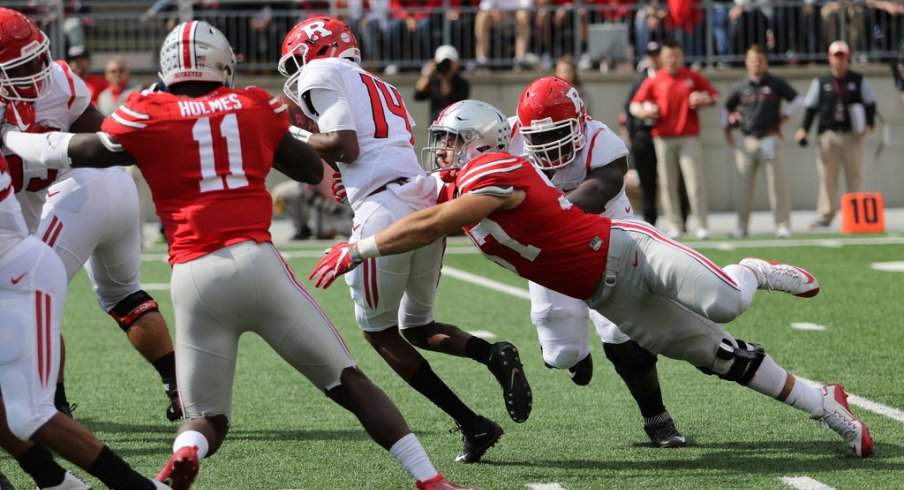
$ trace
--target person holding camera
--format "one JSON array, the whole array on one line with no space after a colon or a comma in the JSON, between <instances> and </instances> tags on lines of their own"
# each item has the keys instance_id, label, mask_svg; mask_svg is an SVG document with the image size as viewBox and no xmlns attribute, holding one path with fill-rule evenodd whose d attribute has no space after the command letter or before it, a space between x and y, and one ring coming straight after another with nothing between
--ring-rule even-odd
<instances>
[{"instance_id":1,"label":"person holding camera","mask_svg":"<svg viewBox=\"0 0 904 490\"><path fill-rule=\"evenodd\" d=\"M456 48L450 45L441 45L436 49L434 59L430 61L424 66L421 76L415 84L414 100L422 101L430 99L430 107L431 121L436 120L442 110L453 103L469 98L470 92L470 83L459 74L459 54Z\"/></svg>"},{"instance_id":2,"label":"person holding camera","mask_svg":"<svg viewBox=\"0 0 904 490\"><path fill-rule=\"evenodd\" d=\"M800 127L795 134L795 141L805 146L807 134L814 120L818 119L816 160L820 183L817 204L818 219L810 225L810 229L824 229L829 227L837 211L839 171L843 169L846 180L847 192L861 192L864 170L864 139L873 129L876 107L875 93L866 77L849 69L850 61L850 47L843 41L834 41L828 49L830 72L813 79L804 101L806 112Z\"/></svg>"}]
</instances>

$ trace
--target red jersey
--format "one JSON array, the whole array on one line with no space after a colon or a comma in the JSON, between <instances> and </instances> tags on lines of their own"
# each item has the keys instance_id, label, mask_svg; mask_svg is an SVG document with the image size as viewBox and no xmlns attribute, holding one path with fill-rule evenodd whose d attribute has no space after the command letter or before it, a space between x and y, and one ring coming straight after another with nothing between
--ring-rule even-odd
<instances>
[{"instance_id":1,"label":"red jersey","mask_svg":"<svg viewBox=\"0 0 904 490\"><path fill-rule=\"evenodd\" d=\"M125 104L104 121L102 129L120 143L135 159L151 190L156 209L169 239L170 264L186 262L226 246L245 241L270 242L269 228L272 218L272 202L264 180L271 167L275 150L289 128L286 107L276 98L260 88L235 89L223 87L203 97L189 98L162 92L135 92L130 95Z\"/></svg>"},{"instance_id":2,"label":"red jersey","mask_svg":"<svg viewBox=\"0 0 904 490\"><path fill-rule=\"evenodd\" d=\"M646 78L630 102L654 102L659 108L661 117L651 131L654 136L669 137L692 136L699 134L700 128L697 110L690 108L690 93L697 91L706 91L713 97L718 97L718 91L711 85L707 79L697 72L682 67L676 75L672 75L666 70L662 68L656 72L654 77Z\"/></svg>"},{"instance_id":3,"label":"red jersey","mask_svg":"<svg viewBox=\"0 0 904 490\"><path fill-rule=\"evenodd\" d=\"M506 196L518 189L526 191L526 197L519 205L511 209L495 211L475 225L465 226L464 231L487 258L525 278L546 287L575 298L586 300L590 298L600 282L606 267L611 222L608 218L584 213L565 198L564 194L555 188L549 180L526 159L506 153L488 153L473 159L458 172L455 183L455 194L459 196L468 194Z\"/></svg>"}]
</instances>

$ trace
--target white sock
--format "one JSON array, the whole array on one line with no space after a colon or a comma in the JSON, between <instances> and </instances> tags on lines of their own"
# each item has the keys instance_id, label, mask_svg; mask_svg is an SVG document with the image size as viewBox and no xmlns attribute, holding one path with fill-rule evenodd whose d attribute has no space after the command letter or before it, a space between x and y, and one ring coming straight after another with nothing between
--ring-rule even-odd
<instances>
[{"instance_id":1,"label":"white sock","mask_svg":"<svg viewBox=\"0 0 904 490\"><path fill-rule=\"evenodd\" d=\"M389 450L392 456L418 481L425 481L436 476L438 473L432 464L423 447L417 438L412 432L397 441Z\"/></svg>"},{"instance_id":2,"label":"white sock","mask_svg":"<svg viewBox=\"0 0 904 490\"><path fill-rule=\"evenodd\" d=\"M735 264L731 264L723 267L723 271L732 278L739 287L741 291L742 301L742 313L749 307L758 288L758 282L754 273L746 267Z\"/></svg>"},{"instance_id":3,"label":"white sock","mask_svg":"<svg viewBox=\"0 0 904 490\"><path fill-rule=\"evenodd\" d=\"M794 385L789 395L783 402L808 413L812 418L820 417L824 414L823 403L823 397L821 388L809 386L798 379L795 379Z\"/></svg>"},{"instance_id":4,"label":"white sock","mask_svg":"<svg viewBox=\"0 0 904 490\"><path fill-rule=\"evenodd\" d=\"M174 453L183 447L189 446L187 447L196 446L198 449L198 460L203 459L209 451L209 444L204 435L196 431L187 431L178 435L174 441L173 446L173 451Z\"/></svg>"},{"instance_id":5,"label":"white sock","mask_svg":"<svg viewBox=\"0 0 904 490\"><path fill-rule=\"evenodd\" d=\"M786 370L780 366L767 353L760 366L747 386L753 390L771 397L776 398L781 392L785 385L788 374Z\"/></svg>"}]
</instances>

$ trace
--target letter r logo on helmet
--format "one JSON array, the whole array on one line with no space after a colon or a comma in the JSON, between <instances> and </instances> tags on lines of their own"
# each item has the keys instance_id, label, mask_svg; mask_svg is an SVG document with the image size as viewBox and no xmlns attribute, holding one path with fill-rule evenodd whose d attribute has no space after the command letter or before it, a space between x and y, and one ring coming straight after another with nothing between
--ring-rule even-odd
<instances>
[{"instance_id":1,"label":"letter r logo on helmet","mask_svg":"<svg viewBox=\"0 0 904 490\"><path fill-rule=\"evenodd\" d=\"M321 20L315 20L306 24L299 24L300 28L305 32L310 39L318 39L322 37L332 36L333 32L325 28L325 23Z\"/></svg>"}]
</instances>

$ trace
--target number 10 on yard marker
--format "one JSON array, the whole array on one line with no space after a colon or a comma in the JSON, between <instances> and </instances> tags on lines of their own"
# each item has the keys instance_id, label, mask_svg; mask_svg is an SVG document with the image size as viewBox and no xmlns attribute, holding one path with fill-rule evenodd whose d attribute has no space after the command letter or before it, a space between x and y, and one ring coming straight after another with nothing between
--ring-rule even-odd
<instances>
[{"instance_id":1,"label":"number 10 on yard marker","mask_svg":"<svg viewBox=\"0 0 904 490\"><path fill-rule=\"evenodd\" d=\"M842 218L841 231L848 234L857 233L881 233L885 231L883 198L881 193L875 192L868 192L864 193L847 193L842 195L841 202L841 212Z\"/></svg>"}]
</instances>

